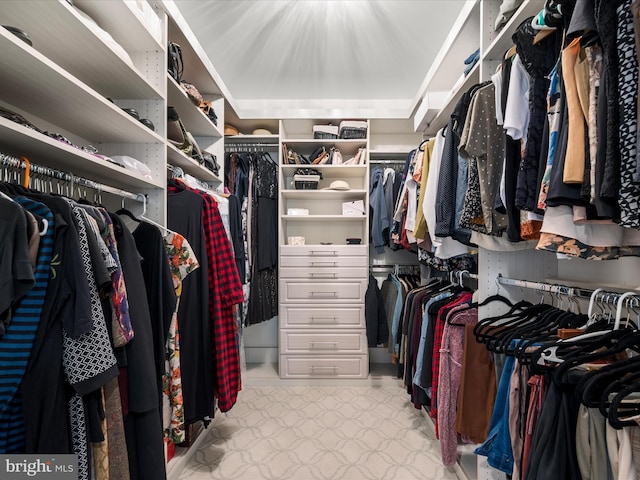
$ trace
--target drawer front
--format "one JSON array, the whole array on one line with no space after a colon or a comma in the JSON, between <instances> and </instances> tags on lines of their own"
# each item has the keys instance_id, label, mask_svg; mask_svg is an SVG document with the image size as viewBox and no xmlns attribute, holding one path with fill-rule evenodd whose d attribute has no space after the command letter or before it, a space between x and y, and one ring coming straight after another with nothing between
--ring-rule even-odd
<instances>
[{"instance_id":1,"label":"drawer front","mask_svg":"<svg viewBox=\"0 0 640 480\"><path fill-rule=\"evenodd\" d=\"M290 354L307 353L319 355L356 354L366 354L368 351L366 334L362 331L354 332L325 333L316 331L290 331L282 330L280 333L280 351L284 354Z\"/></svg>"},{"instance_id":2,"label":"drawer front","mask_svg":"<svg viewBox=\"0 0 640 480\"><path fill-rule=\"evenodd\" d=\"M364 306L360 305L331 307L307 305L303 306L281 305L280 312L280 328L329 328L336 329L365 327Z\"/></svg>"},{"instance_id":3,"label":"drawer front","mask_svg":"<svg viewBox=\"0 0 640 480\"><path fill-rule=\"evenodd\" d=\"M364 297L367 286L367 279L355 280L345 280L334 282L320 281L314 282L310 280L306 281L284 279L280 278L280 296L283 302L320 302L324 303L352 301L353 302L364 302Z\"/></svg>"},{"instance_id":4,"label":"drawer front","mask_svg":"<svg viewBox=\"0 0 640 480\"><path fill-rule=\"evenodd\" d=\"M367 378L368 374L368 355L363 355L343 356L332 358L309 356L299 356L281 355L280 360L280 373L282 378Z\"/></svg>"},{"instance_id":5,"label":"drawer front","mask_svg":"<svg viewBox=\"0 0 640 480\"><path fill-rule=\"evenodd\" d=\"M304 246L284 245L280 247L280 252L282 256L324 257L351 256L368 256L368 245L308 245Z\"/></svg>"},{"instance_id":6,"label":"drawer front","mask_svg":"<svg viewBox=\"0 0 640 480\"><path fill-rule=\"evenodd\" d=\"M352 267L361 267L368 268L368 258L365 256L342 256L338 257L324 256L313 257L297 256L282 256L280 260L280 267L298 267L321 268Z\"/></svg>"},{"instance_id":7,"label":"drawer front","mask_svg":"<svg viewBox=\"0 0 640 480\"><path fill-rule=\"evenodd\" d=\"M284 267L279 270L279 274L281 278L287 278L324 279L343 279L356 278L360 279L367 278L368 272L368 267L354 267L350 268L336 267L299 268L293 267Z\"/></svg>"}]
</instances>

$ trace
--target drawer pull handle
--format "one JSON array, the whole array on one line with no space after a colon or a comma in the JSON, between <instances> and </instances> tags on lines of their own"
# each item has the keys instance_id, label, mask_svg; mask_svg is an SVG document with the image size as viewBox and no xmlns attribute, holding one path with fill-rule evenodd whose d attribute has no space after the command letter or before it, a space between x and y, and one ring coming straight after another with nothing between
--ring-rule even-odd
<instances>
[{"instance_id":1,"label":"drawer pull handle","mask_svg":"<svg viewBox=\"0 0 640 480\"><path fill-rule=\"evenodd\" d=\"M330 370L334 373L337 373L338 367L336 366L312 366L310 367L311 373L314 373L323 370Z\"/></svg>"},{"instance_id":2,"label":"drawer pull handle","mask_svg":"<svg viewBox=\"0 0 640 480\"><path fill-rule=\"evenodd\" d=\"M334 292L310 292L310 296L312 297L317 296L327 296L336 297L338 293L339 292L332 291Z\"/></svg>"},{"instance_id":3,"label":"drawer pull handle","mask_svg":"<svg viewBox=\"0 0 640 480\"><path fill-rule=\"evenodd\" d=\"M337 321L337 317L311 317L311 322L327 324L336 323Z\"/></svg>"},{"instance_id":4,"label":"drawer pull handle","mask_svg":"<svg viewBox=\"0 0 640 480\"><path fill-rule=\"evenodd\" d=\"M333 261L313 261L309 263L311 266L322 265L327 265L336 266L337 264L337 262Z\"/></svg>"},{"instance_id":5,"label":"drawer pull handle","mask_svg":"<svg viewBox=\"0 0 640 480\"><path fill-rule=\"evenodd\" d=\"M317 344L318 345L327 345L331 346L327 348L333 349L336 349L338 345L338 342L334 341L310 341L310 347L311 349L315 349Z\"/></svg>"},{"instance_id":6,"label":"drawer pull handle","mask_svg":"<svg viewBox=\"0 0 640 480\"><path fill-rule=\"evenodd\" d=\"M333 250L334 251L327 251L323 250L317 251L315 250L311 250L310 253L312 255L318 255L316 254L323 255L331 255L335 256L337 255L337 251Z\"/></svg>"},{"instance_id":7,"label":"drawer pull handle","mask_svg":"<svg viewBox=\"0 0 640 480\"><path fill-rule=\"evenodd\" d=\"M328 278L336 278L338 274L334 273L313 273L313 272L309 274L311 277Z\"/></svg>"}]
</instances>

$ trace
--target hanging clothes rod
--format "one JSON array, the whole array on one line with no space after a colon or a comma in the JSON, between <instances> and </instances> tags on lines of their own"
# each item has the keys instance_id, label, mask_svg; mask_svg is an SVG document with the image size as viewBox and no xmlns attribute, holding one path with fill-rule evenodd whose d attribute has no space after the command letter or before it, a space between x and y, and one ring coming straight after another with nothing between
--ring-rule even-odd
<instances>
[{"instance_id":1,"label":"hanging clothes rod","mask_svg":"<svg viewBox=\"0 0 640 480\"><path fill-rule=\"evenodd\" d=\"M278 145L274 143L265 143L258 142L254 143L234 143L225 145L225 151L235 152L242 151L242 149L249 149L249 151L256 151L256 149L267 149L265 148L273 149L277 149Z\"/></svg>"},{"instance_id":2,"label":"hanging clothes rod","mask_svg":"<svg viewBox=\"0 0 640 480\"><path fill-rule=\"evenodd\" d=\"M370 159L370 164L386 164L403 165L406 163L406 159Z\"/></svg>"},{"instance_id":3,"label":"hanging clothes rod","mask_svg":"<svg viewBox=\"0 0 640 480\"><path fill-rule=\"evenodd\" d=\"M590 299L595 290L579 287L574 287L563 285L529 281L510 278L499 275L497 279L498 284L510 286L515 286L543 292L555 293L569 295L579 298ZM616 299L624 294L620 293L608 292L608 295Z\"/></svg>"},{"instance_id":4,"label":"hanging clothes rod","mask_svg":"<svg viewBox=\"0 0 640 480\"><path fill-rule=\"evenodd\" d=\"M146 210L146 195L138 193L134 193L87 179L82 177L75 176L71 173L32 163L25 159L14 157L0 152L0 168L7 168L26 171L28 168L30 176L29 180L34 182L38 186L43 177L48 177L53 180L70 184L71 188L70 196L73 196L73 186L89 188L99 193L103 192L115 195L124 198L142 202Z\"/></svg>"},{"instance_id":5,"label":"hanging clothes rod","mask_svg":"<svg viewBox=\"0 0 640 480\"><path fill-rule=\"evenodd\" d=\"M191 181L192 179L198 188L206 191L211 190L212 187L206 182L190 174L186 174L182 168L180 167L169 164L167 164L167 169L171 174L171 178L180 179L186 180L187 175Z\"/></svg>"}]
</instances>

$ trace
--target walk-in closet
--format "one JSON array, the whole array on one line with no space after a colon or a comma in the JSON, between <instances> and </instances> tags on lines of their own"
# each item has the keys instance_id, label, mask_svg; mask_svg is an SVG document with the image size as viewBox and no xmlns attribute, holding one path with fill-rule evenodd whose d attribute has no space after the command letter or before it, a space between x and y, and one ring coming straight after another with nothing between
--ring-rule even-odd
<instances>
[{"instance_id":1,"label":"walk-in closet","mask_svg":"<svg viewBox=\"0 0 640 480\"><path fill-rule=\"evenodd\" d=\"M0 12L0 479L152 480L640 480L640 114L640 0L2 0Z\"/></svg>"}]
</instances>

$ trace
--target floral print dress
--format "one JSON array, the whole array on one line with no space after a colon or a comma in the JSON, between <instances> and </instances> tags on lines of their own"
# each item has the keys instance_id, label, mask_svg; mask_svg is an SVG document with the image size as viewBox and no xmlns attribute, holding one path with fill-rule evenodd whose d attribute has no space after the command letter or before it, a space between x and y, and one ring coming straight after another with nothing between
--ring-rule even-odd
<instances>
[{"instance_id":1,"label":"floral print dress","mask_svg":"<svg viewBox=\"0 0 640 480\"><path fill-rule=\"evenodd\" d=\"M175 310L173 314L168 335L165 354L165 371L163 375L163 428L165 437L177 444L185 441L185 432L184 415L181 380L179 334L177 313L179 305L183 279L200 266L194 253L186 238L176 232L170 232L164 239L177 299Z\"/></svg>"}]
</instances>

